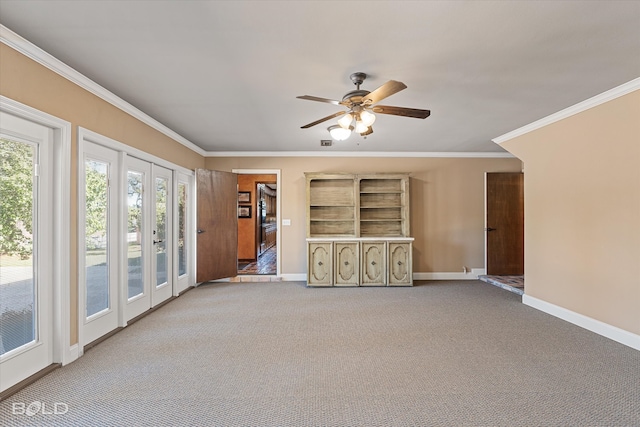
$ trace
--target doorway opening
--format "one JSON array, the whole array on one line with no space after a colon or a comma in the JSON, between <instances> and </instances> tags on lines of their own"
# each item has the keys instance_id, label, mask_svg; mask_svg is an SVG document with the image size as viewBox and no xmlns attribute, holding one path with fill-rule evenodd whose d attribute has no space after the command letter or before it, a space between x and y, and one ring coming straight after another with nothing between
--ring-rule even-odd
<instances>
[{"instance_id":1,"label":"doorway opening","mask_svg":"<svg viewBox=\"0 0 640 427\"><path fill-rule=\"evenodd\" d=\"M269 171L255 171L261 173L238 173L238 275L278 275L278 235L278 208L279 204L278 195L278 175Z\"/></svg>"}]
</instances>

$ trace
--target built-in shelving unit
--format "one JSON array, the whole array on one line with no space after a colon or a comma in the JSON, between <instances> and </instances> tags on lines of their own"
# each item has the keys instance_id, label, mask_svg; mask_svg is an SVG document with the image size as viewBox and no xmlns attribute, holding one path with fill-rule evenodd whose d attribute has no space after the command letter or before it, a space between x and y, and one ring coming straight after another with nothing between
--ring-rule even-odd
<instances>
[{"instance_id":1,"label":"built-in shelving unit","mask_svg":"<svg viewBox=\"0 0 640 427\"><path fill-rule=\"evenodd\" d=\"M355 236L356 200L353 183L353 178L346 176L342 177L338 176L334 178L320 178L309 181L308 196L308 236Z\"/></svg>"},{"instance_id":2,"label":"built-in shelving unit","mask_svg":"<svg viewBox=\"0 0 640 427\"><path fill-rule=\"evenodd\" d=\"M306 173L307 195L308 286L367 286L412 285L411 248L413 239L409 235L409 174L398 174Z\"/></svg>"}]
</instances>

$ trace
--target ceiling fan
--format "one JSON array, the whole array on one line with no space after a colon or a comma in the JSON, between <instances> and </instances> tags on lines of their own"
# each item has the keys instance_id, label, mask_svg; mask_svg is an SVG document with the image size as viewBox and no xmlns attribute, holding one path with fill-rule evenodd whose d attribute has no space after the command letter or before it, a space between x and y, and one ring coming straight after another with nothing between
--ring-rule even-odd
<instances>
[{"instance_id":1,"label":"ceiling fan","mask_svg":"<svg viewBox=\"0 0 640 427\"><path fill-rule=\"evenodd\" d=\"M391 80L371 92L359 88L367 77L365 73L357 72L350 75L350 79L358 88L344 95L341 101L306 95L296 97L300 99L329 103L346 107L348 111L341 111L305 125L300 128L306 129L336 117L344 116L338 120L338 125L332 125L328 129L335 140L346 140L350 135L353 129L363 137L373 133L372 125L376 118L374 113L386 114L424 119L430 115L430 110L380 105L376 103L408 87L402 82Z\"/></svg>"}]
</instances>

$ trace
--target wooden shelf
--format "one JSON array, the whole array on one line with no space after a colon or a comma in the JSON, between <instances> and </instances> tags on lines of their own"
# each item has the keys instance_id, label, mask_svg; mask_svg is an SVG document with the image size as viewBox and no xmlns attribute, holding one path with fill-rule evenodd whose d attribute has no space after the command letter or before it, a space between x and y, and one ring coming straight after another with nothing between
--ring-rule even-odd
<instances>
[{"instance_id":1,"label":"wooden shelf","mask_svg":"<svg viewBox=\"0 0 640 427\"><path fill-rule=\"evenodd\" d=\"M409 236L409 174L394 174L306 173L307 187L307 237L328 236L334 234L353 236L357 237L361 235L374 236L378 233L385 236L390 235L404 237ZM391 230L384 230L387 225Z\"/></svg>"}]
</instances>

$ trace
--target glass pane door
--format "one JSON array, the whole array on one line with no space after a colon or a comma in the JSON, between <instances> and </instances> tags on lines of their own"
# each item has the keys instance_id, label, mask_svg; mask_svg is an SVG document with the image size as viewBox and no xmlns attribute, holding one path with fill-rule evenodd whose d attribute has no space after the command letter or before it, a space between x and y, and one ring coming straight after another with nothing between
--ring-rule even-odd
<instances>
[{"instance_id":1,"label":"glass pane door","mask_svg":"<svg viewBox=\"0 0 640 427\"><path fill-rule=\"evenodd\" d=\"M52 147L54 143L51 129L22 118L0 111L0 391L3 391L48 366L53 361L53 295L53 200Z\"/></svg>"},{"instance_id":2,"label":"glass pane door","mask_svg":"<svg viewBox=\"0 0 640 427\"><path fill-rule=\"evenodd\" d=\"M187 274L187 246L188 242L186 238L186 229L187 219L186 215L187 209L187 184L183 182L179 182L178 185L178 278Z\"/></svg>"},{"instance_id":3,"label":"glass pane door","mask_svg":"<svg viewBox=\"0 0 640 427\"><path fill-rule=\"evenodd\" d=\"M108 210L109 200L108 188L109 184L109 163L100 160L86 159L85 164L85 207L85 275L86 297L86 317L88 318L109 308L109 259L108 253L109 247L109 214Z\"/></svg>"},{"instance_id":4,"label":"glass pane door","mask_svg":"<svg viewBox=\"0 0 640 427\"><path fill-rule=\"evenodd\" d=\"M119 303L118 290L118 269L120 256L118 226L119 218L120 180L117 172L118 160L118 152L84 140L82 147L83 162L80 174L82 189L79 194L80 220L82 227L80 234L80 247L81 261L79 282L81 286L80 298L84 305L84 326L80 332L81 336L80 342L83 346L90 343L116 328L118 324Z\"/></svg>"},{"instance_id":5,"label":"glass pane door","mask_svg":"<svg viewBox=\"0 0 640 427\"><path fill-rule=\"evenodd\" d=\"M143 189L144 173L129 170L127 174L127 229L126 240L127 244L128 300L144 294L144 277L143 238L144 233L143 222L143 215L145 208L143 200Z\"/></svg>"},{"instance_id":6,"label":"glass pane door","mask_svg":"<svg viewBox=\"0 0 640 427\"><path fill-rule=\"evenodd\" d=\"M152 289L151 302L153 306L173 296L173 260L172 255L175 251L172 235L174 228L172 224L173 220L172 212L173 200L173 178L172 171L154 164L152 168L153 197L152 206L154 211L152 215L152 260L153 264L152 273Z\"/></svg>"},{"instance_id":7,"label":"glass pane door","mask_svg":"<svg viewBox=\"0 0 640 427\"><path fill-rule=\"evenodd\" d=\"M152 211L151 196L151 163L133 157L127 156L126 160L127 176L126 215L127 227L125 231L127 278L127 299L125 309L125 322L133 319L151 308L151 271L152 267L151 254Z\"/></svg>"},{"instance_id":8,"label":"glass pane door","mask_svg":"<svg viewBox=\"0 0 640 427\"><path fill-rule=\"evenodd\" d=\"M156 287L166 284L168 280L168 256L167 252L168 224L167 218L168 206L168 194L169 180L164 177L156 177L156 200L155 209L156 211L154 237L154 244L156 256Z\"/></svg>"},{"instance_id":9,"label":"glass pane door","mask_svg":"<svg viewBox=\"0 0 640 427\"><path fill-rule=\"evenodd\" d=\"M36 185L34 176L36 149L35 145L2 138L0 142L0 174L2 178L0 190L1 195L0 210L2 211L0 231L0 356L37 340L37 277L35 273L34 246L34 220Z\"/></svg>"}]
</instances>

